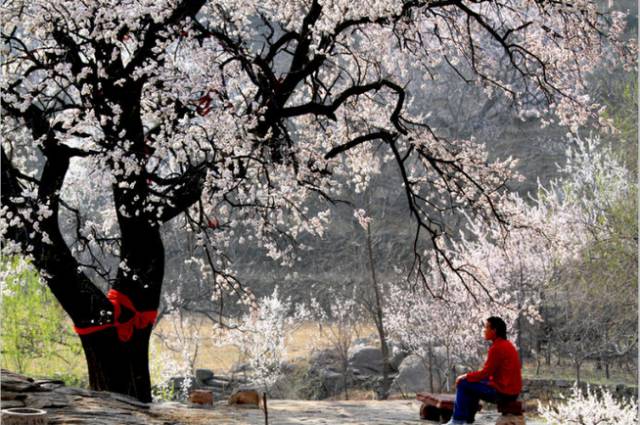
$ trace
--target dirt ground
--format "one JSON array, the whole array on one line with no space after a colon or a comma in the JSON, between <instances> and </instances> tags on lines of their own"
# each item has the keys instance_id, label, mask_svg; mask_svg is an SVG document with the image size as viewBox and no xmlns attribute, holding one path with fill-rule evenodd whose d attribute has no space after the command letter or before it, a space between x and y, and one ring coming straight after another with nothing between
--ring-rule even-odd
<instances>
[{"instance_id":1,"label":"dirt ground","mask_svg":"<svg viewBox=\"0 0 640 425\"><path fill-rule=\"evenodd\" d=\"M64 386L62 382L54 380L37 380L2 369L0 373L1 409L18 408L45 409L49 425L76 424L99 425L254 425L319 425L323 424L336 425L379 425L430 424L419 419L420 402L413 400L398 400L378 401L374 400L334 401L271 400L267 403L268 423L264 411L255 407L251 409L235 405L230 406L224 400L207 407L176 402L153 403L147 404L125 395ZM498 416L495 412L488 410L480 413L476 419L476 425L494 425ZM527 420L528 425L543 425L533 420ZM2 417L8 412L2 411Z\"/></svg>"},{"instance_id":2,"label":"dirt ground","mask_svg":"<svg viewBox=\"0 0 640 425\"><path fill-rule=\"evenodd\" d=\"M389 425L426 425L437 423L418 419L420 402L409 400L373 401L317 401L273 400L268 403L269 425ZM258 425L265 424L263 410L232 407L222 403L215 404L211 409L193 408L185 409L183 405L176 403L155 404L151 409L150 414L175 425L181 424L200 425L210 424L241 425ZM493 412L486 412L478 415L475 425L494 425L499 414ZM544 423L527 417L527 425L544 425Z\"/></svg>"}]
</instances>

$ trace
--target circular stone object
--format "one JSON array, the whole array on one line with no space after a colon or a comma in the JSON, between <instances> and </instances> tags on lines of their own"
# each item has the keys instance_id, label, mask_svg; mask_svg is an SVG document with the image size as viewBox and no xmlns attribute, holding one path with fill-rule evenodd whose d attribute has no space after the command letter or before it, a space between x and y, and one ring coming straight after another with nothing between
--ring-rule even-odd
<instances>
[{"instance_id":1,"label":"circular stone object","mask_svg":"<svg viewBox=\"0 0 640 425\"><path fill-rule=\"evenodd\" d=\"M3 409L1 412L1 421L3 425L47 425L48 421L46 416L47 412L44 410L24 407L22 408L15 408Z\"/></svg>"}]
</instances>

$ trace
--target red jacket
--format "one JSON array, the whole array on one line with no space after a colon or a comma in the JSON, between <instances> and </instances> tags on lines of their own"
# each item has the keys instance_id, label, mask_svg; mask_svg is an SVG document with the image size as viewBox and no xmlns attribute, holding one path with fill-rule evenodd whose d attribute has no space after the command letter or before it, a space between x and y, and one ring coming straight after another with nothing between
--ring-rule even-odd
<instances>
[{"instance_id":1,"label":"red jacket","mask_svg":"<svg viewBox=\"0 0 640 425\"><path fill-rule=\"evenodd\" d=\"M518 395L522 388L521 365L518 353L515 347L510 341L500 338L496 338L489 349L486 361L482 370L468 373L466 377L467 381L472 382L477 382L488 379L489 385L496 389L499 393L510 395Z\"/></svg>"}]
</instances>

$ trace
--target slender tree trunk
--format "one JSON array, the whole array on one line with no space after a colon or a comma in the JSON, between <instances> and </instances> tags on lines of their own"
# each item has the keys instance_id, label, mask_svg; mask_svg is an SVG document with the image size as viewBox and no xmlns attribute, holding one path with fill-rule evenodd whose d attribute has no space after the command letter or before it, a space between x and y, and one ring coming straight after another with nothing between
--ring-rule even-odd
<instances>
[{"instance_id":1,"label":"slender tree trunk","mask_svg":"<svg viewBox=\"0 0 640 425\"><path fill-rule=\"evenodd\" d=\"M517 337L516 341L518 353L520 357L521 362L524 362L524 356L523 358L524 351L522 343L522 325L521 316L522 316L520 312L522 308L523 288L523 283L522 283L524 279L523 274L523 267L520 267L520 279L518 283L517 304L518 312L518 316L516 320Z\"/></svg>"},{"instance_id":2,"label":"slender tree trunk","mask_svg":"<svg viewBox=\"0 0 640 425\"><path fill-rule=\"evenodd\" d=\"M536 369L535 373L537 377L540 373L541 363L542 342L539 334L537 334L536 339L535 345L536 349L535 350Z\"/></svg>"},{"instance_id":3,"label":"slender tree trunk","mask_svg":"<svg viewBox=\"0 0 640 425\"><path fill-rule=\"evenodd\" d=\"M448 391L451 391L455 386L455 380L457 376L457 372L456 367L457 366L453 365L451 367L450 377L450 381L449 384Z\"/></svg>"},{"instance_id":4,"label":"slender tree trunk","mask_svg":"<svg viewBox=\"0 0 640 425\"><path fill-rule=\"evenodd\" d=\"M383 364L383 376L382 387L381 391L379 395L379 399L384 400L388 398L391 385L391 381L390 377L391 371L390 359L390 355L385 333L385 332L381 322L377 327L380 339L381 349Z\"/></svg>"},{"instance_id":5,"label":"slender tree trunk","mask_svg":"<svg viewBox=\"0 0 640 425\"><path fill-rule=\"evenodd\" d=\"M582 362L578 361L575 362L576 379L578 386L581 382L581 368Z\"/></svg>"},{"instance_id":6,"label":"slender tree trunk","mask_svg":"<svg viewBox=\"0 0 640 425\"><path fill-rule=\"evenodd\" d=\"M446 382L446 390L450 392L451 386L452 377L451 368L451 360L450 355L449 346L446 346L446 378L445 376Z\"/></svg>"},{"instance_id":7,"label":"slender tree trunk","mask_svg":"<svg viewBox=\"0 0 640 425\"><path fill-rule=\"evenodd\" d=\"M429 384L430 392L434 392L433 371L433 351L431 343L428 346L428 362L429 368L428 366L429 378Z\"/></svg>"},{"instance_id":8,"label":"slender tree trunk","mask_svg":"<svg viewBox=\"0 0 640 425\"><path fill-rule=\"evenodd\" d=\"M609 367L609 356L605 355L601 357L602 360L604 364L605 374L605 378L608 379L610 378ZM605 323L604 332L604 342L603 346L606 346L608 342L608 334L609 332L608 323Z\"/></svg>"},{"instance_id":9,"label":"slender tree trunk","mask_svg":"<svg viewBox=\"0 0 640 425\"><path fill-rule=\"evenodd\" d=\"M348 377L349 371L348 366L348 362L343 362L343 372L344 370L343 377L343 384L345 395L345 400L349 400L349 396L348 387L349 381Z\"/></svg>"},{"instance_id":10,"label":"slender tree trunk","mask_svg":"<svg viewBox=\"0 0 640 425\"><path fill-rule=\"evenodd\" d=\"M524 351L522 343L522 328L521 317L519 313L517 320L516 318L516 326L517 332L518 332L516 341L518 349L518 353L522 362L524 362ZM522 308L519 304L518 309Z\"/></svg>"},{"instance_id":11,"label":"slender tree trunk","mask_svg":"<svg viewBox=\"0 0 640 425\"><path fill-rule=\"evenodd\" d=\"M374 321L379 335L383 366L383 372L382 389L378 395L379 399L384 400L388 398L391 382L390 377L391 371L390 356L388 344L384 327L384 315L382 301L382 296L380 287L376 277L373 255L373 251L371 237L370 227L367 223L367 243L370 268L375 297L375 303Z\"/></svg>"}]
</instances>

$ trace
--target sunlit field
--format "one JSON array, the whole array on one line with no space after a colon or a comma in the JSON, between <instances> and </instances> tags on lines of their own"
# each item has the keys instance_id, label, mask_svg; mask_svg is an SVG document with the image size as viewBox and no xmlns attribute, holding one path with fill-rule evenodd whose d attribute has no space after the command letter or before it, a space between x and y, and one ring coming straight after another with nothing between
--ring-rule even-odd
<instances>
[{"instance_id":1,"label":"sunlit field","mask_svg":"<svg viewBox=\"0 0 640 425\"><path fill-rule=\"evenodd\" d=\"M229 373L235 365L243 361L242 354L236 346L230 345L221 346L216 344L216 333L210 321L200 318L193 318L189 329L184 335L198 335L198 352L195 362L195 368L206 368L218 373ZM332 329L326 326L322 327L314 323L306 322L292 331L286 339L287 348L286 359L290 361L304 360L310 356L314 351L329 348L332 344ZM152 343L162 347L161 339L158 335L176 338L177 329L175 323L161 320L156 326ZM374 336L374 327L370 325L362 325L355 332L355 338Z\"/></svg>"}]
</instances>

